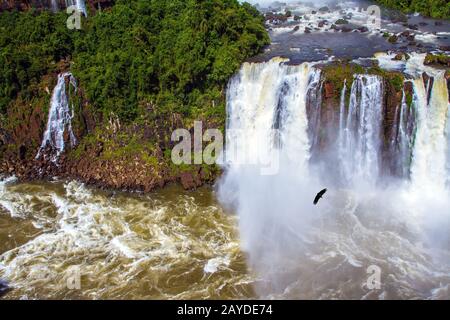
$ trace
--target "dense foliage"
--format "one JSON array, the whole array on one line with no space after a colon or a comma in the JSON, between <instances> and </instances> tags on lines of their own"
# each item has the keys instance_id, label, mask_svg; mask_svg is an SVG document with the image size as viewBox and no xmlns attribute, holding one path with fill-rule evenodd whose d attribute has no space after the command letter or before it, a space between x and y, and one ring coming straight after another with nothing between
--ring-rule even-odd
<instances>
[{"instance_id":1,"label":"dense foliage","mask_svg":"<svg viewBox=\"0 0 450 320\"><path fill-rule=\"evenodd\" d=\"M401 10L405 12L418 12L426 16L435 18L439 18L450 19L450 2L447 0L375 0L379 3L385 6Z\"/></svg>"},{"instance_id":2,"label":"dense foliage","mask_svg":"<svg viewBox=\"0 0 450 320\"><path fill-rule=\"evenodd\" d=\"M113 112L125 120L134 120L140 113L145 102L158 106L160 112L181 112L185 114L208 113L216 101L220 103L226 81L246 58L258 53L269 40L263 24L263 19L255 8L248 4L241 4L236 0L139 0L135 1L119 0L111 9L82 20L82 30L69 30L66 26L67 14L36 13L32 11L25 13L0 13L0 110L4 112L10 102L19 96L26 98L33 93L29 90L31 84L39 82L42 76L56 69L58 60L65 59L72 61L71 69L79 81L90 103L105 113Z\"/></svg>"}]
</instances>

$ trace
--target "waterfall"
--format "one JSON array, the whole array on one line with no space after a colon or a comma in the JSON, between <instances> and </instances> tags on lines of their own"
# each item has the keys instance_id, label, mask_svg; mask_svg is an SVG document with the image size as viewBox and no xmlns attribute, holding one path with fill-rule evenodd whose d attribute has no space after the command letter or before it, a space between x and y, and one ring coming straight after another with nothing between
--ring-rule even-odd
<instances>
[{"instance_id":1,"label":"waterfall","mask_svg":"<svg viewBox=\"0 0 450 320\"><path fill-rule=\"evenodd\" d=\"M346 115L343 105L344 101L341 101L340 120L341 127L338 137L339 152L341 161L341 169L343 173L343 179L347 182L356 182L355 180L362 182L376 182L380 173L381 130L383 118L383 82L381 77L372 75L355 75L351 90L350 99L350 103Z\"/></svg>"},{"instance_id":2,"label":"waterfall","mask_svg":"<svg viewBox=\"0 0 450 320\"><path fill-rule=\"evenodd\" d=\"M313 69L307 64L296 66L288 66L283 59L274 59L267 63L257 64L245 63L239 74L231 80L228 89L228 100L227 107L228 111L227 136L227 158L232 165L242 163L262 164L260 160L271 162L269 158L264 160L264 156L279 155L279 151L289 150L289 154L282 154L304 168L309 160L309 143L306 131L308 127L308 121L306 115L306 96L311 84L316 80L320 71Z\"/></svg>"},{"instance_id":3,"label":"waterfall","mask_svg":"<svg viewBox=\"0 0 450 320\"><path fill-rule=\"evenodd\" d=\"M450 188L450 146L450 104L449 102L447 117L447 127L446 131L447 141L447 186L449 190Z\"/></svg>"},{"instance_id":4,"label":"waterfall","mask_svg":"<svg viewBox=\"0 0 450 320\"><path fill-rule=\"evenodd\" d=\"M414 79L414 102L418 114L417 125L418 126L413 155L412 172L412 182L414 187L431 191L436 190L445 190L448 176L447 171L450 158L448 146L448 137L446 134L449 109L448 106L449 96L444 72L440 72L435 76L432 87L430 99L428 99L428 92L421 77Z\"/></svg>"},{"instance_id":5,"label":"waterfall","mask_svg":"<svg viewBox=\"0 0 450 320\"><path fill-rule=\"evenodd\" d=\"M411 121L412 117L413 110L407 105L406 100L406 94L403 89L402 96L402 100L400 108L400 113L397 126L397 145L399 150L399 154L397 164L397 170L400 170L401 176L404 177L409 177L410 160L412 151L413 137L414 133L410 132L411 130L411 124L415 126L415 122Z\"/></svg>"},{"instance_id":6,"label":"waterfall","mask_svg":"<svg viewBox=\"0 0 450 320\"><path fill-rule=\"evenodd\" d=\"M69 78L69 85L73 86L76 91L77 87L75 78L68 72L59 74L57 84L54 89L52 95L50 108L48 116L47 128L44 134L42 142L36 158L40 158L47 147L51 147L55 153L53 160L56 160L60 154L65 150L65 133L67 131L72 148L76 143L76 139L72 129L73 110L70 110L69 101L66 91L66 78Z\"/></svg>"}]
</instances>

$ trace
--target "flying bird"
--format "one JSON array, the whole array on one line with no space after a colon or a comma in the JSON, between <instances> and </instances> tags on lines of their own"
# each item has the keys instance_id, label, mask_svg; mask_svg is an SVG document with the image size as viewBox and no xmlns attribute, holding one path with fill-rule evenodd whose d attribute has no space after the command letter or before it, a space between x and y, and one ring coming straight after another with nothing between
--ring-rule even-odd
<instances>
[{"instance_id":1,"label":"flying bird","mask_svg":"<svg viewBox=\"0 0 450 320\"><path fill-rule=\"evenodd\" d=\"M323 189L325 190L320 191L317 195L314 200L314 205L317 205L320 200L320 198L321 200L327 191L327 189Z\"/></svg>"}]
</instances>

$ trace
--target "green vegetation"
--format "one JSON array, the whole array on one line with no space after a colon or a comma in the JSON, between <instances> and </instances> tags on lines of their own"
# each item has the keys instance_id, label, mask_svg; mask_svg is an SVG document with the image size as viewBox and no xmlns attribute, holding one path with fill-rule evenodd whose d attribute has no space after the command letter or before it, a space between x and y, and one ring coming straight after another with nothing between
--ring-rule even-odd
<instances>
[{"instance_id":1,"label":"green vegetation","mask_svg":"<svg viewBox=\"0 0 450 320\"><path fill-rule=\"evenodd\" d=\"M380 4L391 8L398 9L404 12L409 13L418 12L426 16L435 18L439 18L450 19L450 2L447 0L375 0Z\"/></svg>"},{"instance_id":2,"label":"green vegetation","mask_svg":"<svg viewBox=\"0 0 450 320\"><path fill-rule=\"evenodd\" d=\"M161 115L177 112L189 117L216 115L223 116L223 90L227 81L245 59L256 54L270 41L264 26L263 18L255 8L248 4L241 4L236 0L207 0L203 1L187 0L142 0L134 1L118 0L112 8L82 21L82 31L67 30L66 23L67 15L63 13L55 14L31 11L24 13L0 13L0 111L2 115L17 97L29 101L36 92L30 89L38 85L44 75L68 68L61 60L70 61L72 70L89 102L96 110L106 114L114 113L124 121L135 121L145 112L143 106L149 103L157 106L155 112Z\"/></svg>"}]
</instances>

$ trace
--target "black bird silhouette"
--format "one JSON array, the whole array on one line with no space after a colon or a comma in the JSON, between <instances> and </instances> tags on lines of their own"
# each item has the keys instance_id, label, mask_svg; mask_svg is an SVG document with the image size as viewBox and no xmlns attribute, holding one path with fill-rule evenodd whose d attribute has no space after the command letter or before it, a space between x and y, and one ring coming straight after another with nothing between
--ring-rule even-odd
<instances>
[{"instance_id":1,"label":"black bird silhouette","mask_svg":"<svg viewBox=\"0 0 450 320\"><path fill-rule=\"evenodd\" d=\"M327 189L323 189L325 190L320 191L317 195L314 200L314 205L317 205L320 200L324 196L327 191Z\"/></svg>"}]
</instances>

